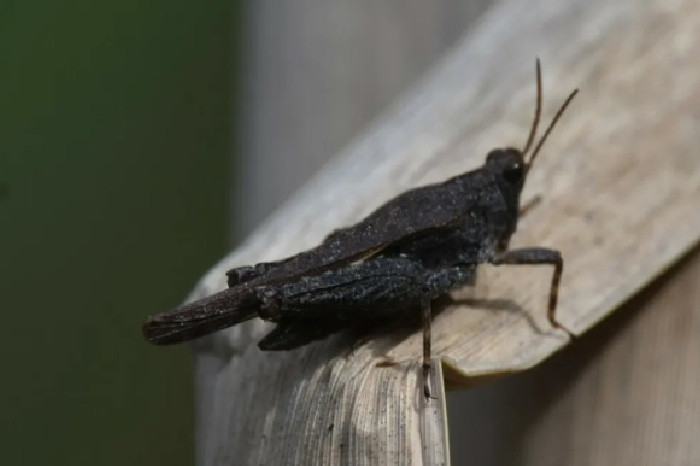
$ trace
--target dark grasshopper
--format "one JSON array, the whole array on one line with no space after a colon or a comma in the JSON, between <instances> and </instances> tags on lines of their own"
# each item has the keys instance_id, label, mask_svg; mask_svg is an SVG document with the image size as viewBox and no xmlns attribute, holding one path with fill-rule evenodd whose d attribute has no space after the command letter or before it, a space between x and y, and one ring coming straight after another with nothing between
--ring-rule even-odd
<instances>
[{"instance_id":1,"label":"dark grasshopper","mask_svg":"<svg viewBox=\"0 0 700 466\"><path fill-rule=\"evenodd\" d=\"M229 289L149 318L142 327L146 338L155 344L171 344L193 339L256 317L276 323L276 327L258 343L261 351L290 350L348 328L396 319L412 310L423 310L423 375L425 396L429 396L431 300L452 290L473 283L477 264L544 264L554 266L547 315L552 326L566 330L556 319L556 306L563 261L559 251L540 247L509 249L509 243L521 214L520 197L528 172L551 131L578 90L573 91L559 109L545 132L526 159L535 139L540 118L542 95L540 64L536 62L536 108L533 122L523 151L511 148L491 150L482 167L438 183L406 191L386 203L355 225L334 231L317 247L280 261L236 268L227 272Z\"/></svg>"}]
</instances>

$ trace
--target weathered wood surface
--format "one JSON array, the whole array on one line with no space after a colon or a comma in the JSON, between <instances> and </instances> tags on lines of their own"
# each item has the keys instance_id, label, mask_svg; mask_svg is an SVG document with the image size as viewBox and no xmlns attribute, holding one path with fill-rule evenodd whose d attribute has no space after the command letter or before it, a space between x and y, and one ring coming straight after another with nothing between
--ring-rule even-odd
<instances>
[{"instance_id":1,"label":"weathered wood surface","mask_svg":"<svg viewBox=\"0 0 700 466\"><path fill-rule=\"evenodd\" d=\"M700 238L700 218L696 204L700 196L700 93L695 53L700 43L700 5L691 1L659 2L539 1L500 3L409 96L368 130L261 227L241 248L225 259L204 278L193 298L224 288L223 271L231 266L278 258L317 244L329 230L352 223L398 192L478 166L493 146L523 144L532 113L534 56L543 58L546 117L574 86L583 91L549 141L527 184L525 198L540 194L544 201L524 219L512 245L546 245L562 250L567 262L560 295L560 320L578 332L586 331L683 255ZM212 464L438 464L448 459L440 398L426 413L420 409L419 335L394 335L369 341L347 357L348 339L342 336L285 354L264 354L253 345L268 327L255 321L196 342L196 364L199 462ZM477 376L523 370L535 365L567 343L565 336L548 328L544 313L549 270L530 268L483 268L476 289L467 293L483 301L516 303L519 309L493 309L470 305L450 307L434 320L434 351L445 364L453 383L467 383ZM375 363L390 357L398 366L377 369Z\"/></svg>"},{"instance_id":2,"label":"weathered wood surface","mask_svg":"<svg viewBox=\"0 0 700 466\"><path fill-rule=\"evenodd\" d=\"M607 322L592 331L571 354L562 354L544 369L559 370L563 377L555 383L543 383L544 377L533 386L540 394L531 393L544 407L531 424L522 463L542 466L607 464L664 465L700 465L700 446L697 441L700 430L700 285L700 251L696 247L692 254L672 269L669 273L623 307ZM548 372L543 371L536 375L543 376Z\"/></svg>"},{"instance_id":3,"label":"weathered wood surface","mask_svg":"<svg viewBox=\"0 0 700 466\"><path fill-rule=\"evenodd\" d=\"M700 465L700 445L696 439L700 428L700 286L700 249L696 247L691 254L620 308L611 316L568 347L536 368L466 391L452 392L448 398L450 424L454 464L546 466L563 465Z\"/></svg>"}]
</instances>

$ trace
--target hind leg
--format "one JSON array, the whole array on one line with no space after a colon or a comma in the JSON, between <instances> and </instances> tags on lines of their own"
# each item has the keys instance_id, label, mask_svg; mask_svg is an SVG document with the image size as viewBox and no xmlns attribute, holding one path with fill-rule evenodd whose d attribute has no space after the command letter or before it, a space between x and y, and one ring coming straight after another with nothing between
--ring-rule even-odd
<instances>
[{"instance_id":1,"label":"hind leg","mask_svg":"<svg viewBox=\"0 0 700 466\"><path fill-rule=\"evenodd\" d=\"M408 304L413 303L416 308L425 296L432 298L441 295L452 289L472 282L475 270L473 265L459 266L435 270L427 269L418 261L408 258L381 257L326 272L319 275L302 277L292 282L256 287L257 296L260 302L259 317L273 322L321 319L325 321L346 322L350 324L359 324L368 319L389 318L406 310Z\"/></svg>"},{"instance_id":2,"label":"hind leg","mask_svg":"<svg viewBox=\"0 0 700 466\"><path fill-rule=\"evenodd\" d=\"M423 317L423 358L422 362L423 392L426 398L431 398L429 379L431 364L431 299L456 287L473 282L475 269L473 265L459 266L434 270L425 269L421 263L407 258L391 258L383 257L311 277L304 277L295 282L276 286L262 286L257 291L261 302L259 314L262 318L279 323L277 327L258 344L262 350L290 349L330 335L346 328L373 322L412 317L405 312L420 303Z\"/></svg>"}]
</instances>

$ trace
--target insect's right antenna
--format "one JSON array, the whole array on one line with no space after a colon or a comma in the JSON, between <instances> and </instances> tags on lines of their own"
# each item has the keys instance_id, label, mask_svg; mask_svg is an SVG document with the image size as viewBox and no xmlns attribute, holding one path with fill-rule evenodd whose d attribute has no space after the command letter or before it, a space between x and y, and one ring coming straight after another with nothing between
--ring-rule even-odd
<instances>
[{"instance_id":1,"label":"insect's right antenna","mask_svg":"<svg viewBox=\"0 0 700 466\"><path fill-rule=\"evenodd\" d=\"M534 140L540 120L542 99L542 94L541 71L539 57L536 60L536 103L534 119L524 148L522 151L523 158L526 156Z\"/></svg>"}]
</instances>

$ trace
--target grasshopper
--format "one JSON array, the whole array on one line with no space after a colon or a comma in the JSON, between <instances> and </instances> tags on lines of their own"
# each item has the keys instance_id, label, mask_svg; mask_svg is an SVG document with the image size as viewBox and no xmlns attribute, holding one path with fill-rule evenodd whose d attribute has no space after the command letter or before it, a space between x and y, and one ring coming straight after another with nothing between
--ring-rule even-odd
<instances>
[{"instance_id":1,"label":"grasshopper","mask_svg":"<svg viewBox=\"0 0 700 466\"><path fill-rule=\"evenodd\" d=\"M541 114L542 92L540 62L536 60L536 102L534 118L524 148L501 148L490 151L483 166L438 183L409 190L388 201L358 223L332 232L318 246L283 260L235 268L227 272L229 289L148 318L143 327L144 336L154 344L171 344L193 339L256 317L276 323L276 327L259 342L259 349L266 351L290 350L349 328L396 319L409 312L423 311L423 392L429 398L431 301L449 291L474 283L477 265L483 263L498 265L544 264L553 267L547 314L550 324L572 335L556 318L558 290L563 268L563 260L560 251L541 247L509 249L509 241L526 206L520 207L520 197L526 178L545 141L578 91L574 90L562 104L544 133L534 145Z\"/></svg>"}]
</instances>

